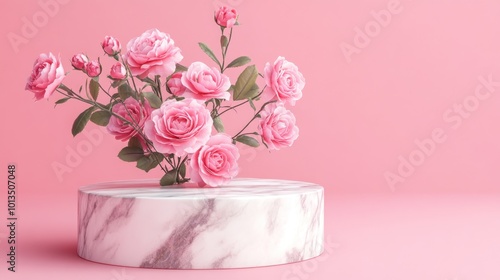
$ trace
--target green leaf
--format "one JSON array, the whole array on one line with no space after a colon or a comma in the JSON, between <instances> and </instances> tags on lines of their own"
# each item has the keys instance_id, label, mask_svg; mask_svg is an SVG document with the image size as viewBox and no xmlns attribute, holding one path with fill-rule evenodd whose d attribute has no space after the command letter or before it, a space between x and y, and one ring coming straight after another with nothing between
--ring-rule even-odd
<instances>
[{"instance_id":1,"label":"green leaf","mask_svg":"<svg viewBox=\"0 0 500 280\"><path fill-rule=\"evenodd\" d=\"M161 162L166 157L161 153L157 152L153 152L150 156L153 160Z\"/></svg>"},{"instance_id":2,"label":"green leaf","mask_svg":"<svg viewBox=\"0 0 500 280\"><path fill-rule=\"evenodd\" d=\"M114 88L116 88L120 86L121 85L126 83L126 80L124 79L122 80L118 80L112 81L114 82L110 85Z\"/></svg>"},{"instance_id":3,"label":"green leaf","mask_svg":"<svg viewBox=\"0 0 500 280\"><path fill-rule=\"evenodd\" d=\"M126 100L128 97L132 96L133 92L134 92L132 88L127 84L126 83L121 85L118 88L118 93L119 95L122 100Z\"/></svg>"},{"instance_id":4,"label":"green leaf","mask_svg":"<svg viewBox=\"0 0 500 280\"><path fill-rule=\"evenodd\" d=\"M112 99L114 100L119 98L121 96L117 93L116 93L112 95L111 98Z\"/></svg>"},{"instance_id":5,"label":"green leaf","mask_svg":"<svg viewBox=\"0 0 500 280\"><path fill-rule=\"evenodd\" d=\"M214 128L215 127L217 131L217 132L222 133L226 132L225 131L224 126L220 117L218 116L213 119Z\"/></svg>"},{"instance_id":6,"label":"green leaf","mask_svg":"<svg viewBox=\"0 0 500 280\"><path fill-rule=\"evenodd\" d=\"M176 67L175 72L183 72L188 70L188 68L187 67L180 64L176 64Z\"/></svg>"},{"instance_id":7,"label":"green leaf","mask_svg":"<svg viewBox=\"0 0 500 280\"><path fill-rule=\"evenodd\" d=\"M146 83L150 84L155 85L155 81L152 79L148 77L146 77L142 79L138 77L140 80ZM144 88L148 86L149 85L144 85L143 89Z\"/></svg>"},{"instance_id":8,"label":"green leaf","mask_svg":"<svg viewBox=\"0 0 500 280\"><path fill-rule=\"evenodd\" d=\"M97 100L97 99L99 92L99 82L93 79L91 79L89 85L89 91L93 99L93 100Z\"/></svg>"},{"instance_id":9,"label":"green leaf","mask_svg":"<svg viewBox=\"0 0 500 280\"><path fill-rule=\"evenodd\" d=\"M161 186L167 186L175 184L175 183L177 179L177 172L175 169L169 171L161 178L160 183Z\"/></svg>"},{"instance_id":10,"label":"green leaf","mask_svg":"<svg viewBox=\"0 0 500 280\"><path fill-rule=\"evenodd\" d=\"M199 45L202 50L215 62L217 63L220 68L221 66L221 65L219 61L215 55L209 47L203 43L200 42Z\"/></svg>"},{"instance_id":11,"label":"green leaf","mask_svg":"<svg viewBox=\"0 0 500 280\"><path fill-rule=\"evenodd\" d=\"M142 145L138 137L137 136L130 138L130 139L128 143L128 147L137 148L142 148Z\"/></svg>"},{"instance_id":12,"label":"green leaf","mask_svg":"<svg viewBox=\"0 0 500 280\"><path fill-rule=\"evenodd\" d=\"M60 88L62 90L63 90L69 95L73 95L72 90L67 87L66 85L62 84L61 84L57 87Z\"/></svg>"},{"instance_id":13,"label":"green leaf","mask_svg":"<svg viewBox=\"0 0 500 280\"><path fill-rule=\"evenodd\" d=\"M145 156L141 158L137 161L137 163L136 167L147 172L148 172L158 166L159 164L163 159L163 155L162 155L158 153L154 153L154 155L152 154L148 156Z\"/></svg>"},{"instance_id":14,"label":"green leaf","mask_svg":"<svg viewBox=\"0 0 500 280\"><path fill-rule=\"evenodd\" d=\"M142 148L136 147L125 147L119 152L118 157L124 161L129 162L135 162L142 158L144 156L144 152Z\"/></svg>"},{"instance_id":15,"label":"green leaf","mask_svg":"<svg viewBox=\"0 0 500 280\"><path fill-rule=\"evenodd\" d=\"M182 178L185 178L186 174L186 163L184 163L180 166L179 171L179 173Z\"/></svg>"},{"instance_id":16,"label":"green leaf","mask_svg":"<svg viewBox=\"0 0 500 280\"><path fill-rule=\"evenodd\" d=\"M237 58L228 64L226 68L237 67L242 66L250 62L252 60L248 57L246 56L242 56Z\"/></svg>"},{"instance_id":17,"label":"green leaf","mask_svg":"<svg viewBox=\"0 0 500 280\"><path fill-rule=\"evenodd\" d=\"M90 119L91 116L94 110L96 110L96 107L92 106L81 113L75 120L72 127L72 135L75 136L81 132L82 132L84 128Z\"/></svg>"},{"instance_id":18,"label":"green leaf","mask_svg":"<svg viewBox=\"0 0 500 280\"><path fill-rule=\"evenodd\" d=\"M66 102L70 99L72 98L67 97L65 98L60 99L55 102L55 105L62 104Z\"/></svg>"},{"instance_id":19,"label":"green leaf","mask_svg":"<svg viewBox=\"0 0 500 280\"><path fill-rule=\"evenodd\" d=\"M152 92L143 92L144 97L146 98L151 106L151 107L156 109L161 107L162 102L160 98L155 94Z\"/></svg>"},{"instance_id":20,"label":"green leaf","mask_svg":"<svg viewBox=\"0 0 500 280\"><path fill-rule=\"evenodd\" d=\"M255 84L251 87L250 91L246 92L248 93L246 94L247 98L252 99L258 95L260 90L257 84Z\"/></svg>"},{"instance_id":21,"label":"green leaf","mask_svg":"<svg viewBox=\"0 0 500 280\"><path fill-rule=\"evenodd\" d=\"M247 145L253 147L257 147L260 145L259 141L254 138L247 135L239 135L235 140L239 142Z\"/></svg>"},{"instance_id":22,"label":"green leaf","mask_svg":"<svg viewBox=\"0 0 500 280\"><path fill-rule=\"evenodd\" d=\"M148 157L144 156L137 161L137 163L136 167L147 172L148 172L152 169L158 165L158 164L156 161L152 160Z\"/></svg>"},{"instance_id":23,"label":"green leaf","mask_svg":"<svg viewBox=\"0 0 500 280\"><path fill-rule=\"evenodd\" d=\"M256 107L254 103L252 98L249 98L248 100L251 107L254 111L256 111Z\"/></svg>"},{"instance_id":24,"label":"green leaf","mask_svg":"<svg viewBox=\"0 0 500 280\"><path fill-rule=\"evenodd\" d=\"M253 97L258 91L258 87L256 84L256 80L258 76L258 72L254 64L250 66L246 67L244 71L240 75L237 80L234 86L233 99L236 100L241 100Z\"/></svg>"},{"instance_id":25,"label":"green leaf","mask_svg":"<svg viewBox=\"0 0 500 280\"><path fill-rule=\"evenodd\" d=\"M222 49L223 48L227 47L228 43L228 38L224 35L222 35L220 39L220 44Z\"/></svg>"},{"instance_id":26,"label":"green leaf","mask_svg":"<svg viewBox=\"0 0 500 280\"><path fill-rule=\"evenodd\" d=\"M109 122L111 115L111 113L107 111L96 111L91 115L90 120L94 123L101 126L107 126Z\"/></svg>"}]
</instances>

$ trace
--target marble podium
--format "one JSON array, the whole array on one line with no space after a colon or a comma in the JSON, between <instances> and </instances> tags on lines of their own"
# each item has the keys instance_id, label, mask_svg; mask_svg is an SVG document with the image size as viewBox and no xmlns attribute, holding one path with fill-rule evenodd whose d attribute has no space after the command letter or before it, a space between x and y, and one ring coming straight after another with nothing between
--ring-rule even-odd
<instances>
[{"instance_id":1,"label":"marble podium","mask_svg":"<svg viewBox=\"0 0 500 280\"><path fill-rule=\"evenodd\" d=\"M321 255L324 247L324 204L323 187L314 184L292 181L261 179L236 179L227 185L217 188L193 188L189 187L161 188L156 180L144 180L104 183L83 187L79 189L78 230L78 255L84 259L106 264L135 267L173 269L213 269L255 267L290 263L309 259Z\"/></svg>"}]
</instances>

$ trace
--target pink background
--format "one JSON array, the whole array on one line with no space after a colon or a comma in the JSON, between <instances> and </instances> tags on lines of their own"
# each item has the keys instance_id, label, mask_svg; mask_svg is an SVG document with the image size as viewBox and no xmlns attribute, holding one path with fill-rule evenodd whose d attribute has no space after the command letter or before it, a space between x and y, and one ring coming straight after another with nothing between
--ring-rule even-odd
<instances>
[{"instance_id":1,"label":"pink background","mask_svg":"<svg viewBox=\"0 0 500 280\"><path fill-rule=\"evenodd\" d=\"M0 169L12 161L18 165L18 243L18 274L7 273L4 258L0 258L2 279L94 279L161 279L168 278L197 279L201 276L223 279L263 277L267 279L500 279L500 175L498 171L500 156L500 109L500 51L500 3L496 1L377 0L373 1L264 1L234 0L180 1L89 1L62 0L56 4L58 9L48 16L38 1L3 1L0 6L3 11L0 46L1 83L4 97L0 114L2 137ZM242 151L241 177L270 177L317 182L326 188L326 234L335 243L323 258L295 265L246 270L189 272L143 270L106 266L82 261L76 255L76 194L78 186L103 181L160 176L159 172L148 175L114 157L123 145L91 124L86 129L98 139L91 143L84 134L73 139L70 132L73 120L84 107L75 103L67 103L54 109L53 102L33 102L32 94L23 90L34 60L40 52L60 53L68 71L71 55L84 51L93 58L103 54L99 44L105 35L113 35L124 43L153 26L170 34L183 52L185 65L197 60L210 61L198 48L197 42L202 41L217 49L219 31L212 21L212 11L217 4L232 5L238 9L242 25L236 28L229 56L250 55L261 72L265 63L281 55L296 63L306 78L304 97L293 109L302 135L292 148L270 153L263 149ZM79 161L68 167L71 171L58 177L53 168L55 162L67 165L66 159L74 150L89 148ZM14 33L22 37L24 19L33 23L33 15L40 25L22 44L15 46L8 39ZM0 252L5 257L6 189L2 189L0 200ZM441 134L427 153L414 142L429 142L435 133ZM83 77L74 72L64 82L77 88ZM234 130L246 111L231 115L228 126ZM384 178L390 172L401 180L392 186ZM398 170L402 158L408 161L404 170ZM479 77L495 81L489 87ZM289 272L298 267L305 273ZM458 106L465 108L460 116Z\"/></svg>"}]
</instances>

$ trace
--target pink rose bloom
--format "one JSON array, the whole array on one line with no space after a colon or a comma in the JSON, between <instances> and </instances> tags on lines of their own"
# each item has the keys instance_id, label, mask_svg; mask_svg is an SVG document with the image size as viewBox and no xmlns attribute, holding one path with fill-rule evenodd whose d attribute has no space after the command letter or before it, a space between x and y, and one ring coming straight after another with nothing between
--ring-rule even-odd
<instances>
[{"instance_id":1,"label":"pink rose bloom","mask_svg":"<svg viewBox=\"0 0 500 280\"><path fill-rule=\"evenodd\" d=\"M233 144L230 136L226 134L216 134L210 138L206 145L203 146L193 154L190 161L191 171L191 180L201 185L207 185L213 187L219 186L228 182L233 178L237 176L239 169L237 162L240 156L238 148Z\"/></svg>"},{"instance_id":2,"label":"pink rose bloom","mask_svg":"<svg viewBox=\"0 0 500 280\"><path fill-rule=\"evenodd\" d=\"M302 91L305 85L305 80L303 76L299 71L297 66L293 63L288 61L283 57L279 57L273 64L267 63L264 72L264 77L267 85L266 94L269 97L283 102L287 102L293 105L302 97Z\"/></svg>"},{"instance_id":3,"label":"pink rose bloom","mask_svg":"<svg viewBox=\"0 0 500 280\"><path fill-rule=\"evenodd\" d=\"M123 64L119 62L118 62L112 66L110 71L110 75L112 79L119 80L121 80L125 78L127 74L127 71Z\"/></svg>"},{"instance_id":4,"label":"pink rose bloom","mask_svg":"<svg viewBox=\"0 0 500 280\"><path fill-rule=\"evenodd\" d=\"M182 74L181 72L177 72L171 76L167 83L167 85L169 88L172 94L176 96L182 96L186 90L186 87L182 84L181 80Z\"/></svg>"},{"instance_id":5,"label":"pink rose bloom","mask_svg":"<svg viewBox=\"0 0 500 280\"><path fill-rule=\"evenodd\" d=\"M229 78L223 74L215 67L211 68L201 62L194 62L189 67L187 71L182 74L181 82L187 89L183 96L205 101L209 99L214 98L229 100L231 95L228 91L231 85Z\"/></svg>"},{"instance_id":6,"label":"pink rose bloom","mask_svg":"<svg viewBox=\"0 0 500 280\"><path fill-rule=\"evenodd\" d=\"M176 67L176 63L180 62L183 58L180 52L180 49L174 45L174 40L170 38L170 36L156 29L152 29L145 32L140 36L131 40L127 46L128 50L124 57L133 75L143 79L148 76L153 77L156 75L169 76L174 72Z\"/></svg>"},{"instance_id":7,"label":"pink rose bloom","mask_svg":"<svg viewBox=\"0 0 500 280\"><path fill-rule=\"evenodd\" d=\"M95 77L99 76L102 70L102 68L99 62L97 61L91 61L85 65L85 71L89 77Z\"/></svg>"},{"instance_id":8,"label":"pink rose bloom","mask_svg":"<svg viewBox=\"0 0 500 280\"><path fill-rule=\"evenodd\" d=\"M112 111L116 114L130 122L137 124L138 127L143 128L146 121L149 117L151 113L152 109L146 100L143 105L138 101L132 97L128 97L125 101L116 104L112 107ZM107 126L107 129L109 133L115 136L115 139L123 141L127 141L138 134L137 132L130 124L124 123L124 121L117 117L112 115Z\"/></svg>"},{"instance_id":9,"label":"pink rose bloom","mask_svg":"<svg viewBox=\"0 0 500 280\"><path fill-rule=\"evenodd\" d=\"M156 150L161 153L173 153L178 156L183 156L187 153L193 153L208 141L211 134L213 122L208 109L194 99L187 98L180 101L172 100L165 101L160 108L153 111L149 120L145 122L144 130L145 134L152 142Z\"/></svg>"},{"instance_id":10,"label":"pink rose bloom","mask_svg":"<svg viewBox=\"0 0 500 280\"><path fill-rule=\"evenodd\" d=\"M218 9L215 13L215 20L217 24L223 27L231 28L235 25L237 18L237 13L235 9L231 9L225 6L223 6Z\"/></svg>"},{"instance_id":11,"label":"pink rose bloom","mask_svg":"<svg viewBox=\"0 0 500 280\"><path fill-rule=\"evenodd\" d=\"M266 106L261 112L261 120L258 126L258 131L261 136L263 141L270 150L278 150L284 147L290 147L299 135L299 130L296 124L295 116L281 104L272 103Z\"/></svg>"},{"instance_id":12,"label":"pink rose bloom","mask_svg":"<svg viewBox=\"0 0 500 280\"><path fill-rule=\"evenodd\" d=\"M109 36L106 36L101 44L102 48L103 48L104 52L110 56L113 56L117 54L121 51L121 45L119 41L113 37Z\"/></svg>"},{"instance_id":13,"label":"pink rose bloom","mask_svg":"<svg viewBox=\"0 0 500 280\"><path fill-rule=\"evenodd\" d=\"M51 52L47 54L41 54L37 59L34 64L32 72L27 81L25 89L30 91L35 94L35 100L39 100L43 98L48 99L53 93L61 83L65 75L63 67L60 59L56 58Z\"/></svg>"},{"instance_id":14,"label":"pink rose bloom","mask_svg":"<svg viewBox=\"0 0 500 280\"><path fill-rule=\"evenodd\" d=\"M89 61L87 56L81 53L79 54L77 54L72 57L71 63L74 68L78 70L83 70L88 62Z\"/></svg>"}]
</instances>

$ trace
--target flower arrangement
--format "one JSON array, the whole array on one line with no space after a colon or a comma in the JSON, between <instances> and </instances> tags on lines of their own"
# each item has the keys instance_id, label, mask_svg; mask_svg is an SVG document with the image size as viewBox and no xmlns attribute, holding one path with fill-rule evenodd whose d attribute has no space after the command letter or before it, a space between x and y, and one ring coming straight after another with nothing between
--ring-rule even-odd
<instances>
[{"instance_id":1,"label":"flower arrangement","mask_svg":"<svg viewBox=\"0 0 500 280\"><path fill-rule=\"evenodd\" d=\"M51 53L39 54L25 88L35 94L35 100L48 99L56 92L63 96L54 103L58 105L73 100L90 105L75 120L72 127L73 136L79 134L89 121L106 128L115 139L128 143L117 155L121 160L135 163L138 168L147 172L158 167L165 172L160 181L161 186L180 184L191 181L201 186L220 186L237 176L239 152L236 142L257 148L261 143L271 150L278 150L292 145L299 133L294 115L284 105L294 105L302 96L305 80L295 64L279 56L274 63L266 63L263 74L259 73L255 65L246 66L233 84L224 73L250 63L251 59L243 55L229 62L227 53L233 36L233 28L239 25L237 11L224 6L214 13L214 20L221 30L220 43L220 58L204 43L199 43L200 48L217 65L213 68L202 62L195 62L186 67L181 64L183 57L180 50L169 35L156 29L152 29L129 41L124 51L116 38L107 35L101 44L106 56L117 61L109 70L109 74L105 80L100 59L92 60L83 53L74 55L71 60L72 69L85 75L87 81L76 91L62 83L66 75L60 58ZM244 105L250 105L254 113L239 132L231 136L225 132L222 118L225 113ZM264 84L261 88L256 82L259 77L263 78ZM253 131L248 131L250 125L257 122ZM257 104L258 100L263 103L258 110ZM231 99L233 103L226 105Z\"/></svg>"}]
</instances>

